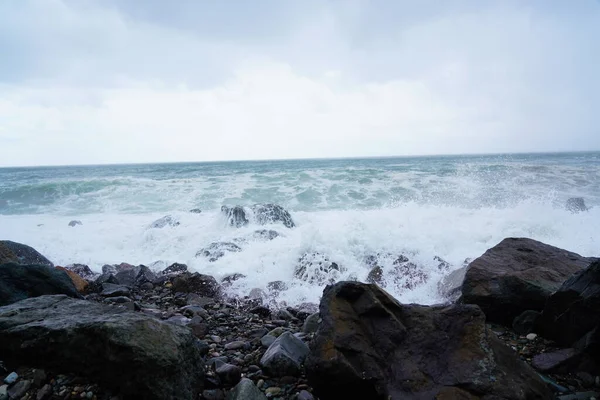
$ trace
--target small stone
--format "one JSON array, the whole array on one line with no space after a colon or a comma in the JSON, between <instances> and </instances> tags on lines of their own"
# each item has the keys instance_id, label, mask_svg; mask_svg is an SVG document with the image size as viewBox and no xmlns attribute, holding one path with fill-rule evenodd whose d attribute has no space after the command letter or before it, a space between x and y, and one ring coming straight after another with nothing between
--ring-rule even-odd
<instances>
[{"instance_id":1,"label":"small stone","mask_svg":"<svg viewBox=\"0 0 600 400\"><path fill-rule=\"evenodd\" d=\"M9 385L15 382L19 377L17 373L15 372L11 372L9 375L4 378L4 382Z\"/></svg>"},{"instance_id":2,"label":"small stone","mask_svg":"<svg viewBox=\"0 0 600 400\"><path fill-rule=\"evenodd\" d=\"M277 396L282 393L283 390L281 388L277 387L270 387L265 390L267 397L273 397Z\"/></svg>"},{"instance_id":3,"label":"small stone","mask_svg":"<svg viewBox=\"0 0 600 400\"><path fill-rule=\"evenodd\" d=\"M219 377L223 383L230 385L235 385L240 381L241 377L241 368L237 366L229 364L224 363L216 368L216 373Z\"/></svg>"},{"instance_id":4,"label":"small stone","mask_svg":"<svg viewBox=\"0 0 600 400\"><path fill-rule=\"evenodd\" d=\"M265 383L266 382L262 379L260 379L257 383L257 385L256 385L259 389L263 387Z\"/></svg>"},{"instance_id":5,"label":"small stone","mask_svg":"<svg viewBox=\"0 0 600 400\"><path fill-rule=\"evenodd\" d=\"M244 378L228 393L227 400L266 400L266 397L264 395L254 383L250 379Z\"/></svg>"},{"instance_id":6,"label":"small stone","mask_svg":"<svg viewBox=\"0 0 600 400\"><path fill-rule=\"evenodd\" d=\"M246 347L246 342L240 341L236 341L228 343L223 347L227 350L237 350Z\"/></svg>"},{"instance_id":7,"label":"small stone","mask_svg":"<svg viewBox=\"0 0 600 400\"><path fill-rule=\"evenodd\" d=\"M298 395L296 399L299 400L314 400L314 399L313 395L309 392L305 390L302 390Z\"/></svg>"},{"instance_id":8,"label":"small stone","mask_svg":"<svg viewBox=\"0 0 600 400\"><path fill-rule=\"evenodd\" d=\"M7 392L10 399L19 399L28 391L31 386L32 381L28 380L21 380L9 388Z\"/></svg>"},{"instance_id":9,"label":"small stone","mask_svg":"<svg viewBox=\"0 0 600 400\"><path fill-rule=\"evenodd\" d=\"M261 338L261 344L264 348L268 349L271 345L277 338L271 335L267 334Z\"/></svg>"},{"instance_id":10,"label":"small stone","mask_svg":"<svg viewBox=\"0 0 600 400\"><path fill-rule=\"evenodd\" d=\"M526 339L532 341L536 339L537 338L537 334L533 333L531 333L526 336Z\"/></svg>"}]
</instances>

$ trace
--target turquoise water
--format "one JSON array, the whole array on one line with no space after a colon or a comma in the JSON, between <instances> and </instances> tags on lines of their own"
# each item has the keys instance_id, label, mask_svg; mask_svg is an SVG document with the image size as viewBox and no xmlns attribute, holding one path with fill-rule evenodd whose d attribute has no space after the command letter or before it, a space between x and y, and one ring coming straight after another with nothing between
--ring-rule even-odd
<instances>
[{"instance_id":1,"label":"turquoise water","mask_svg":"<svg viewBox=\"0 0 600 400\"><path fill-rule=\"evenodd\" d=\"M271 161L53 167L0 169L0 238L24 242L37 248L58 264L81 262L98 269L105 263L128 262L161 265L171 262L184 262L194 269L220 277L233 273L243 273L248 277L230 289L242 295L254 287L266 288L267 281L280 280L293 283L290 289L280 295L282 300L296 302L317 300L324 285L295 281L294 268L305 252L317 252L345 266L341 278L364 280L369 271L363 260L370 254L406 254L430 275L428 282L412 290L389 286L388 290L403 301L430 303L440 301L436 286L443 274L436 271L435 256L443 257L456 270L466 259L478 256L507 236L527 236L589 256L600 256L600 152L585 153L415 157L355 159ZM237 229L228 226L220 210L221 205L251 205L257 203L277 203L289 210L297 226L291 230L278 225L260 227L252 221L249 226ZM237 241L243 244L241 252L228 254L217 262L195 257L197 250L215 241ZM590 211L574 214L565 209L565 202L572 197L583 197ZM281 236L271 241L248 239L257 228L277 229ZM181 225L160 229L149 228L151 221L171 214ZM72 228L67 225L71 219L81 220L83 225ZM201 214L188 213L193 208L203 209Z\"/></svg>"}]
</instances>

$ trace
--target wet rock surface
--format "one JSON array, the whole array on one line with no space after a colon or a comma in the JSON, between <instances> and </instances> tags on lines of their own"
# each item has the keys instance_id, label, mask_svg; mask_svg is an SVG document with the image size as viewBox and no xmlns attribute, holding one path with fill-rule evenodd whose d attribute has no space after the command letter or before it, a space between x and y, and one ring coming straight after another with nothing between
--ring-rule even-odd
<instances>
[{"instance_id":1,"label":"wet rock surface","mask_svg":"<svg viewBox=\"0 0 600 400\"><path fill-rule=\"evenodd\" d=\"M0 254L6 254L5 262L11 260L20 264L31 265L29 264L44 265L54 267L53 263L35 249L27 245L7 240L2 240L0 243Z\"/></svg>"},{"instance_id":2,"label":"wet rock surface","mask_svg":"<svg viewBox=\"0 0 600 400\"><path fill-rule=\"evenodd\" d=\"M232 242L215 242L200 250L196 253L196 257L206 257L210 262L214 262L225 256L227 253L238 252L242 251L241 247L236 244Z\"/></svg>"},{"instance_id":3,"label":"wet rock surface","mask_svg":"<svg viewBox=\"0 0 600 400\"><path fill-rule=\"evenodd\" d=\"M149 228L158 229L160 229L168 226L171 227L175 227L180 225L180 222L174 217L170 215L167 215L157 220L150 224Z\"/></svg>"}]
</instances>

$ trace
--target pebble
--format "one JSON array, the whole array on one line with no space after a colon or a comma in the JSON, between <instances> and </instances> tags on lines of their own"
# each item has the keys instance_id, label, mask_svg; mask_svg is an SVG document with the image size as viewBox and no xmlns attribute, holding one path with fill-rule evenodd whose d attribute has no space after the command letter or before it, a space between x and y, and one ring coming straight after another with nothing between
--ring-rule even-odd
<instances>
[{"instance_id":1,"label":"pebble","mask_svg":"<svg viewBox=\"0 0 600 400\"><path fill-rule=\"evenodd\" d=\"M8 398L8 392L7 394L8 385L4 385L0 386L0 400L7 400Z\"/></svg>"},{"instance_id":2,"label":"pebble","mask_svg":"<svg viewBox=\"0 0 600 400\"><path fill-rule=\"evenodd\" d=\"M532 341L536 339L537 338L537 334L533 333L531 333L526 336L526 339Z\"/></svg>"},{"instance_id":3,"label":"pebble","mask_svg":"<svg viewBox=\"0 0 600 400\"><path fill-rule=\"evenodd\" d=\"M314 399L313 395L309 392L305 390L302 390L298 395L296 399L299 400L314 400Z\"/></svg>"},{"instance_id":4,"label":"pebble","mask_svg":"<svg viewBox=\"0 0 600 400\"><path fill-rule=\"evenodd\" d=\"M260 389L264 386L265 382L263 379L261 379L257 382L256 386Z\"/></svg>"},{"instance_id":5,"label":"pebble","mask_svg":"<svg viewBox=\"0 0 600 400\"><path fill-rule=\"evenodd\" d=\"M19 377L17 373L16 372L12 372L7 376L5 377L4 382L9 385L15 382Z\"/></svg>"},{"instance_id":6,"label":"pebble","mask_svg":"<svg viewBox=\"0 0 600 400\"><path fill-rule=\"evenodd\" d=\"M272 397L277 396L283 391L281 388L277 387L270 387L265 390L265 395L266 393L267 397Z\"/></svg>"},{"instance_id":7,"label":"pebble","mask_svg":"<svg viewBox=\"0 0 600 400\"><path fill-rule=\"evenodd\" d=\"M240 341L235 341L233 342L228 343L223 347L227 350L236 350L244 348L246 346L246 342Z\"/></svg>"}]
</instances>

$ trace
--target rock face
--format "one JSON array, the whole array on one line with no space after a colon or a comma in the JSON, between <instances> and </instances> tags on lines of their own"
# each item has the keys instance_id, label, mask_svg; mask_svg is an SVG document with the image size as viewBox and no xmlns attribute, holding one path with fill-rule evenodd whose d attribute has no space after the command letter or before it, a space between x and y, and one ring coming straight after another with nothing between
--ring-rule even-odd
<instances>
[{"instance_id":1,"label":"rock face","mask_svg":"<svg viewBox=\"0 0 600 400\"><path fill-rule=\"evenodd\" d=\"M54 267L53 263L41 254L31 247L23 244L6 240L2 240L4 241L0 241L0 254L11 254L16 258L18 263L23 264L29 264L44 265Z\"/></svg>"},{"instance_id":2,"label":"rock face","mask_svg":"<svg viewBox=\"0 0 600 400\"><path fill-rule=\"evenodd\" d=\"M241 252L242 250L239 246L234 243L230 242L215 242L204 248L196 253L196 257L204 256L204 257L208 258L209 262L214 262L231 252Z\"/></svg>"},{"instance_id":3,"label":"rock face","mask_svg":"<svg viewBox=\"0 0 600 400\"><path fill-rule=\"evenodd\" d=\"M468 268L462 286L462 295L459 301L466 304L476 304L481 307L489 321L510 326L514 318L526 310L542 310L548 297L561 286L564 281L590 264L592 260L581 256L531 239L519 238L510 238L504 240L471 263Z\"/></svg>"},{"instance_id":4,"label":"rock face","mask_svg":"<svg viewBox=\"0 0 600 400\"><path fill-rule=\"evenodd\" d=\"M6 361L36 364L50 370L73 371L86 375L120 392L126 398L167 399L194 399L202 388L204 367L197 341L187 329L160 321L142 314L128 312L121 308L103 305L58 295L33 298L0 308L0 352Z\"/></svg>"},{"instance_id":5,"label":"rock face","mask_svg":"<svg viewBox=\"0 0 600 400\"><path fill-rule=\"evenodd\" d=\"M324 400L349 398L366 399L553 399L552 394L536 373L505 346L486 328L484 315L478 307L470 305L453 305L445 307L432 307L400 304L378 286L353 282L341 282L326 288L320 306L321 322L311 346L311 352L306 362L307 376L318 397Z\"/></svg>"},{"instance_id":6,"label":"rock face","mask_svg":"<svg viewBox=\"0 0 600 400\"><path fill-rule=\"evenodd\" d=\"M153 222L150 226L150 228L163 228L167 226L175 227L176 226L180 225L180 223L177 219L170 215L167 215Z\"/></svg>"},{"instance_id":7,"label":"rock face","mask_svg":"<svg viewBox=\"0 0 600 400\"><path fill-rule=\"evenodd\" d=\"M78 292L71 279L66 272L44 265L23 265L12 263L0 265L0 305L5 305L9 304L32 297L54 294L65 294L72 297L80 297Z\"/></svg>"},{"instance_id":8,"label":"rock face","mask_svg":"<svg viewBox=\"0 0 600 400\"><path fill-rule=\"evenodd\" d=\"M577 213L585 211L588 211L588 207L587 207L583 198L569 198L566 203L566 206L565 206L567 210L572 212L573 213Z\"/></svg>"},{"instance_id":9,"label":"rock face","mask_svg":"<svg viewBox=\"0 0 600 400\"><path fill-rule=\"evenodd\" d=\"M289 212L282 207L278 205L272 204L257 204L252 207L253 212L257 223L261 225L276 223L282 223L285 227L290 228L295 227L295 224Z\"/></svg>"},{"instance_id":10,"label":"rock face","mask_svg":"<svg viewBox=\"0 0 600 400\"><path fill-rule=\"evenodd\" d=\"M244 208L240 206L229 207L227 206L222 206L221 210L223 214L225 214L227 221L229 225L234 227L239 228L248 224L249 222L246 215Z\"/></svg>"},{"instance_id":11,"label":"rock face","mask_svg":"<svg viewBox=\"0 0 600 400\"><path fill-rule=\"evenodd\" d=\"M562 345L570 346L581 340L584 347L589 339L598 328L600 321L600 274L600 261L595 261L589 267L570 278L553 295L549 297L541 316L537 321L537 331L545 337L553 340Z\"/></svg>"}]
</instances>

